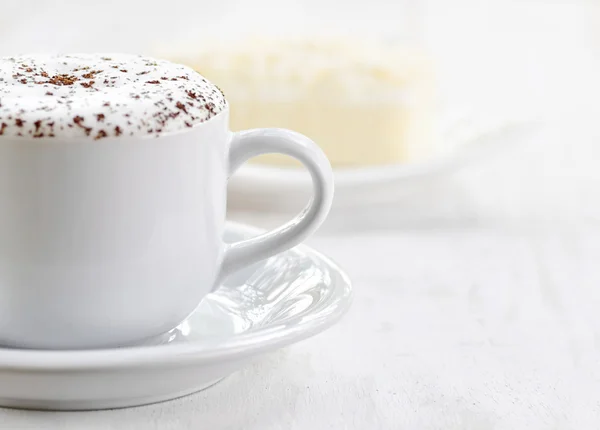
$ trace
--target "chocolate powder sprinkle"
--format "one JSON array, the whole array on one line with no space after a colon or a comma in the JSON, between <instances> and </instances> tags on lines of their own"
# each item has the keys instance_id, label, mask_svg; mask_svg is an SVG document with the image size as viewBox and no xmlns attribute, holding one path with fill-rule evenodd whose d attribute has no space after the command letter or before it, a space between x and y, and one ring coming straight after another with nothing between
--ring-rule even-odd
<instances>
[{"instance_id":1,"label":"chocolate powder sprinkle","mask_svg":"<svg viewBox=\"0 0 600 430\"><path fill-rule=\"evenodd\" d=\"M102 70L94 70L90 72L82 75L83 78L89 79L93 79L95 76L96 75L103 72Z\"/></svg>"},{"instance_id":2,"label":"chocolate powder sprinkle","mask_svg":"<svg viewBox=\"0 0 600 430\"><path fill-rule=\"evenodd\" d=\"M85 134L88 136L91 134L92 130L92 128L83 125L84 119L84 118L80 116L77 116L73 118L73 122L79 127L84 130Z\"/></svg>"},{"instance_id":3,"label":"chocolate powder sprinkle","mask_svg":"<svg viewBox=\"0 0 600 430\"><path fill-rule=\"evenodd\" d=\"M176 104L176 107L180 110L181 110L185 113L187 113L186 106L182 103L178 101Z\"/></svg>"},{"instance_id":4,"label":"chocolate powder sprinkle","mask_svg":"<svg viewBox=\"0 0 600 430\"><path fill-rule=\"evenodd\" d=\"M79 55L47 55L0 58L0 135L9 137L24 136L39 138L55 138L77 137L97 140L111 136L137 136L142 135L159 136L163 133L180 130L208 120L228 107L220 90L190 68L161 60L129 55L113 55L83 54ZM107 67L120 71L119 77L104 76L98 79Z\"/></svg>"},{"instance_id":5,"label":"chocolate powder sprinkle","mask_svg":"<svg viewBox=\"0 0 600 430\"><path fill-rule=\"evenodd\" d=\"M64 74L60 74L62 75L56 75L52 76L48 82L44 82L42 83L47 83L58 86L69 85L73 85L78 79L78 78L72 75Z\"/></svg>"}]
</instances>

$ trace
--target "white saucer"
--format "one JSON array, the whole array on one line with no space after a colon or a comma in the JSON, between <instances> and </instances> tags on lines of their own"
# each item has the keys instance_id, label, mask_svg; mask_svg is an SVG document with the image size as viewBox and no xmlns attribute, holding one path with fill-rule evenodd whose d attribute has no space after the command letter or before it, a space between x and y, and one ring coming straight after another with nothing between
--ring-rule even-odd
<instances>
[{"instance_id":1,"label":"white saucer","mask_svg":"<svg viewBox=\"0 0 600 430\"><path fill-rule=\"evenodd\" d=\"M306 246L300 246L236 274L227 279L223 288L208 296L189 319L171 332L138 346L115 349L79 351L44 351L0 348L0 406L36 409L67 410L83 410L128 407L169 400L207 388L241 367L257 355L294 343L323 331L339 319L349 307L351 299L351 287L347 276L330 260ZM234 241L257 234L257 230L238 224L228 223L225 241Z\"/></svg>"},{"instance_id":2,"label":"white saucer","mask_svg":"<svg viewBox=\"0 0 600 430\"><path fill-rule=\"evenodd\" d=\"M531 118L523 118L511 119L498 116L470 115L461 115L455 118L449 118L439 126L436 156L420 162L348 169L338 169L334 171L336 188L333 212L342 209L354 209L375 204L384 204L397 201L399 196L407 194L418 184L452 172L491 155L496 151L518 146L531 136L531 132L538 128L538 121ZM305 171L300 169L251 164L245 164L229 179L229 188L228 207L235 211L278 212L296 211L309 199L312 191L310 175Z\"/></svg>"}]
</instances>

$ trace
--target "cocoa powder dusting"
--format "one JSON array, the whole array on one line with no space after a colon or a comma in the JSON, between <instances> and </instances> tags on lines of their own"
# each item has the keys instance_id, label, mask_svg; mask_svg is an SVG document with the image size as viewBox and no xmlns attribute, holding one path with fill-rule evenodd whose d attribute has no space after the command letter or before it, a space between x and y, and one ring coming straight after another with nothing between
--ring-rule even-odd
<instances>
[{"instance_id":1,"label":"cocoa powder dusting","mask_svg":"<svg viewBox=\"0 0 600 430\"><path fill-rule=\"evenodd\" d=\"M64 74L60 74L62 75L55 75L50 78L49 81L45 82L41 82L38 84L46 83L58 86L69 85L73 85L78 79L78 78L72 75Z\"/></svg>"},{"instance_id":2,"label":"cocoa powder dusting","mask_svg":"<svg viewBox=\"0 0 600 430\"><path fill-rule=\"evenodd\" d=\"M178 101L176 104L176 107L181 110L185 113L187 113L187 112L186 108L184 104Z\"/></svg>"},{"instance_id":3,"label":"cocoa powder dusting","mask_svg":"<svg viewBox=\"0 0 600 430\"><path fill-rule=\"evenodd\" d=\"M83 126L84 118L80 116L75 116L73 119L73 121L76 125L84 130L86 135L88 136L91 134L92 128L84 125Z\"/></svg>"},{"instance_id":4,"label":"cocoa powder dusting","mask_svg":"<svg viewBox=\"0 0 600 430\"><path fill-rule=\"evenodd\" d=\"M90 136L94 140L110 137L146 135L156 136L206 121L226 109L227 105L220 90L192 69L164 61L129 55L102 56L93 54L78 55L34 56L0 58L0 136L30 136L37 138ZM107 72L115 68L114 76ZM42 85L42 92L36 85Z\"/></svg>"}]
</instances>

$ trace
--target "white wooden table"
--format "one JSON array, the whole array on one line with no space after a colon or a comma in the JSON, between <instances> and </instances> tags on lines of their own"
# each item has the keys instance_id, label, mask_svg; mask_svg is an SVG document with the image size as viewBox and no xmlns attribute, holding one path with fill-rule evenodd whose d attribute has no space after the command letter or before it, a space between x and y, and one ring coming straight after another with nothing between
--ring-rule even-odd
<instances>
[{"instance_id":1,"label":"white wooden table","mask_svg":"<svg viewBox=\"0 0 600 430\"><path fill-rule=\"evenodd\" d=\"M600 229L545 231L494 230L487 227L437 230L361 232L313 239L313 243L345 267L353 279L356 293L354 307L339 325L316 337L267 356L209 390L176 401L134 409L102 412L53 413L0 410L0 429L258 429L494 429L537 428L576 429L592 428L600 419L600 373L598 369L600 321L597 310L600 304Z\"/></svg>"}]
</instances>

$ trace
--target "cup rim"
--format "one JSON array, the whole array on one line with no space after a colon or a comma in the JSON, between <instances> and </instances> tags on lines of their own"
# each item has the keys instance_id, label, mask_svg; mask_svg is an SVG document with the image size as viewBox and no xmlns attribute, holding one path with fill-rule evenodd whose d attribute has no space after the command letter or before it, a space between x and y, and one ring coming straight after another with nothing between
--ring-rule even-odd
<instances>
[{"instance_id":1,"label":"cup rim","mask_svg":"<svg viewBox=\"0 0 600 430\"><path fill-rule=\"evenodd\" d=\"M151 134L116 137L108 137L103 139L95 140L87 138L75 137L34 138L30 136L0 136L0 145L8 143L13 143L25 145L37 144L40 145L74 144L84 145L86 144L101 145L112 143L134 144L136 142L156 141L165 138L174 137L197 130L216 121L224 116L228 115L230 109L229 104L227 101L222 111L206 120L192 125L192 127L188 127L177 130L157 134Z\"/></svg>"}]
</instances>

